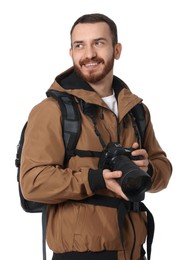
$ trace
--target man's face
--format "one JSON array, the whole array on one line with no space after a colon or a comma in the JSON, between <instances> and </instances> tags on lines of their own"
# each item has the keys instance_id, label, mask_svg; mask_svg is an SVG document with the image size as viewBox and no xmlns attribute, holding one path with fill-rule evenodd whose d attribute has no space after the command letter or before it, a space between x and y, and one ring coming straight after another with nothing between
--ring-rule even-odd
<instances>
[{"instance_id":1,"label":"man's face","mask_svg":"<svg viewBox=\"0 0 187 260\"><path fill-rule=\"evenodd\" d=\"M90 83L96 83L103 79L110 73L112 73L114 63L114 59L118 59L120 55L121 49L118 44L114 47L112 43L112 37L110 29L108 25L102 22L91 24L92 23L78 24L76 25L72 33L70 54L72 58L75 70L84 80Z\"/></svg>"}]
</instances>

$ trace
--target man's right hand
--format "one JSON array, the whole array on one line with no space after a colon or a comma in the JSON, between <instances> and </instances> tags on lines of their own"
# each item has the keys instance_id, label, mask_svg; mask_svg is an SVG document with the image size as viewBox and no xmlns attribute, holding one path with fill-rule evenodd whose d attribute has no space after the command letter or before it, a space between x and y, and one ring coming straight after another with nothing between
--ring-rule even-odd
<instances>
[{"instance_id":1,"label":"man's right hand","mask_svg":"<svg viewBox=\"0 0 187 260\"><path fill-rule=\"evenodd\" d=\"M103 172L103 177L105 181L106 187L106 188L120 196L124 199L127 200L129 200L125 194L123 192L120 185L119 184L116 179L121 177L122 176L122 172L120 171L113 171L113 172L108 169L104 169Z\"/></svg>"}]
</instances>

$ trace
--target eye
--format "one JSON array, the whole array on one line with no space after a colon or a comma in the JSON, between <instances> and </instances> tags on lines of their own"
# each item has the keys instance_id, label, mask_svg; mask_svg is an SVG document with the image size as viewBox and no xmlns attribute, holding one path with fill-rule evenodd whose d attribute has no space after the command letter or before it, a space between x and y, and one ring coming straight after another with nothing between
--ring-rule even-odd
<instances>
[{"instance_id":1,"label":"eye","mask_svg":"<svg viewBox=\"0 0 187 260\"><path fill-rule=\"evenodd\" d=\"M75 43L73 46L74 49L82 49L84 47L83 43Z\"/></svg>"},{"instance_id":2,"label":"eye","mask_svg":"<svg viewBox=\"0 0 187 260\"><path fill-rule=\"evenodd\" d=\"M100 40L99 40L95 42L95 45L99 47L104 45L104 42Z\"/></svg>"}]
</instances>

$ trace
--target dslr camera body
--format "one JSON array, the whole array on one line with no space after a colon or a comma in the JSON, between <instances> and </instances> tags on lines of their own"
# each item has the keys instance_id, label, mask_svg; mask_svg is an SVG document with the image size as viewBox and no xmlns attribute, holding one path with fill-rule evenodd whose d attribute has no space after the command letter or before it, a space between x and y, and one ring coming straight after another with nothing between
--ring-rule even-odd
<instances>
[{"instance_id":1,"label":"dslr camera body","mask_svg":"<svg viewBox=\"0 0 187 260\"><path fill-rule=\"evenodd\" d=\"M100 169L108 169L112 171L118 170L122 171L122 176L118 179L116 179L120 185L124 194L128 197L130 201L138 202L143 200L145 196L145 192L151 187L151 179L150 175L145 172L138 167L133 161L135 160L139 160L143 159L142 156L132 156L133 148L126 148L122 147L120 143L114 142L110 142L106 147L103 152L99 161L99 165L98 165Z\"/></svg>"}]
</instances>

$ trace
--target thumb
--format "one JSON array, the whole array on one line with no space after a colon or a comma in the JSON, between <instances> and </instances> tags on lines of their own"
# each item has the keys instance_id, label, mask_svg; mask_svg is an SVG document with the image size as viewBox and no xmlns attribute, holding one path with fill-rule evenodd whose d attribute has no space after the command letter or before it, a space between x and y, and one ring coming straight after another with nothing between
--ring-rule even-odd
<instances>
[{"instance_id":1,"label":"thumb","mask_svg":"<svg viewBox=\"0 0 187 260\"><path fill-rule=\"evenodd\" d=\"M132 148L137 149L139 146L140 145L136 142L134 142L132 146Z\"/></svg>"}]
</instances>

